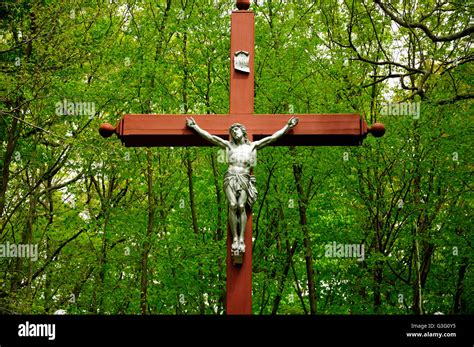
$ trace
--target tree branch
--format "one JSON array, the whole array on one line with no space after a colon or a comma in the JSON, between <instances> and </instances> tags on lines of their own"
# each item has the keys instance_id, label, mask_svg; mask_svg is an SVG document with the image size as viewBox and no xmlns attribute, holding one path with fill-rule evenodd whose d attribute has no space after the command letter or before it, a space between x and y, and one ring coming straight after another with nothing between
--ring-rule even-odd
<instances>
[{"instance_id":1,"label":"tree branch","mask_svg":"<svg viewBox=\"0 0 474 347\"><path fill-rule=\"evenodd\" d=\"M423 24L419 23L410 23L405 21L398 17L392 12L383 4L382 4L380 0L374 0L375 3L381 8L383 12L387 15L394 21L401 26L407 28L416 28L420 29L425 32L426 35L434 42L442 42L451 41L467 36L471 35L474 31L474 26L470 26L461 31L450 35L444 36L438 36L434 35L432 31L428 27Z\"/></svg>"},{"instance_id":2,"label":"tree branch","mask_svg":"<svg viewBox=\"0 0 474 347\"><path fill-rule=\"evenodd\" d=\"M32 279L33 280L41 274L45 269L56 257L67 244L75 239L82 233L87 229L81 229L81 230L71 237L62 243L55 251L52 255L45 263L42 267L33 274Z\"/></svg>"},{"instance_id":3,"label":"tree branch","mask_svg":"<svg viewBox=\"0 0 474 347\"><path fill-rule=\"evenodd\" d=\"M452 98L448 99L444 99L437 101L433 102L437 105L441 105L454 103L461 100L465 100L474 98L474 93L470 92L462 94L459 94Z\"/></svg>"}]
</instances>

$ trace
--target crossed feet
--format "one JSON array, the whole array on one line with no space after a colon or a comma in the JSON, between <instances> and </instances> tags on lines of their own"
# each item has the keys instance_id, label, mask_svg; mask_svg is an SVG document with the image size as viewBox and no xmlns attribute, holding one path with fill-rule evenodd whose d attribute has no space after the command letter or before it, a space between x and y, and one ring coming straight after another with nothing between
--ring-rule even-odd
<instances>
[{"instance_id":1,"label":"crossed feet","mask_svg":"<svg viewBox=\"0 0 474 347\"><path fill-rule=\"evenodd\" d=\"M240 239L235 238L234 237L233 242L231 247L232 253L244 253L245 251L245 244L243 238L238 238Z\"/></svg>"}]
</instances>

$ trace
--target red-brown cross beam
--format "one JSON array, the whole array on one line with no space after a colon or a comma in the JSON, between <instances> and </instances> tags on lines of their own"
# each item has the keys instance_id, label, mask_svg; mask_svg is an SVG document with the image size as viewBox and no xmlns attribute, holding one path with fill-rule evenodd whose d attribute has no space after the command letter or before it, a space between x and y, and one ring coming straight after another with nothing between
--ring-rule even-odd
<instances>
[{"instance_id":1,"label":"red-brown cross beam","mask_svg":"<svg viewBox=\"0 0 474 347\"><path fill-rule=\"evenodd\" d=\"M287 114L278 114L254 115L254 13L248 10L250 0L237 0L238 10L232 12L231 20L230 115L193 115L198 125L212 134L228 139L228 129L235 121L244 124L247 129L250 141L257 140L270 135L284 126L291 116ZM378 137L385 133L383 124L376 123L370 128L359 114L295 114L299 119L298 125L278 141L272 144L276 146L353 146L360 145L369 132ZM186 127L185 119L190 115L129 114L124 116L115 127L107 123L100 126L99 132L103 137L110 137L114 132L126 147L178 146L208 146L212 145ZM252 212L247 210L248 218L245 235L246 252L244 254L241 265L235 266L231 258L231 233L228 226L227 251L227 279L226 314L252 314ZM240 51L248 52L248 73L242 65L234 67L234 54Z\"/></svg>"}]
</instances>

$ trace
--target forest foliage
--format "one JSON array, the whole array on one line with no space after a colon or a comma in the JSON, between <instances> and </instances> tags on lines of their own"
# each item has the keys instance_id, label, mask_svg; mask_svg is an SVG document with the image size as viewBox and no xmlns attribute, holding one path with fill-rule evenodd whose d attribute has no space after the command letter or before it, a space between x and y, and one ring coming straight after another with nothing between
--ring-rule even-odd
<instances>
[{"instance_id":1,"label":"forest foliage","mask_svg":"<svg viewBox=\"0 0 474 347\"><path fill-rule=\"evenodd\" d=\"M0 313L52 314L61 310L71 314L221 314L225 312L226 208L222 185L226 164L217 148L124 148L116 138L102 139L96 130L104 122L115 124L121 115L131 113L228 113L229 101L230 14L235 5L233 1L215 0L103 1L11 0L0 3L0 245L37 245L38 259L6 256L0 257ZM259 197L254 207L253 314L473 314L474 306L472 183L473 124L472 5L461 1L258 0L251 3L256 16L255 85L255 113L361 113L368 123L383 122L388 132L381 138L368 137L360 147L269 147L259 152L255 172ZM363 257L345 256L333 251L352 244L364 250Z\"/></svg>"}]
</instances>

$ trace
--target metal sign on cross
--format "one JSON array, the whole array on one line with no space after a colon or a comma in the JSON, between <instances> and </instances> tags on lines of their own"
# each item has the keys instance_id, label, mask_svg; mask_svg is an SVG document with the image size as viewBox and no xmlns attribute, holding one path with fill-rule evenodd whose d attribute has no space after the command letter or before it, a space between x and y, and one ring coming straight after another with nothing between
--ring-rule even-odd
<instances>
[{"instance_id":1,"label":"metal sign on cross","mask_svg":"<svg viewBox=\"0 0 474 347\"><path fill-rule=\"evenodd\" d=\"M229 126L237 122L244 124L247 131L248 140L257 142L272 135L278 131L288 122L289 114L254 114L254 13L249 10L250 0L237 0L237 9L231 13L230 112L226 115L192 115L193 119L212 136L216 136L224 140L229 139ZM370 133L377 138L386 133L383 124L376 123L369 127L359 114L295 114L299 124L287 131L285 135L271 144L273 146L356 146L362 144L363 139ZM181 146L208 146L213 145L188 126L187 119L191 115L126 114L115 127L107 123L100 125L99 132L104 138L116 134L126 147ZM226 314L252 314L252 211L247 208L246 214L245 239L246 251L240 254L243 258L236 260L232 255L232 234L229 225L227 240L227 263Z\"/></svg>"}]
</instances>

